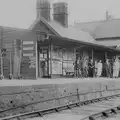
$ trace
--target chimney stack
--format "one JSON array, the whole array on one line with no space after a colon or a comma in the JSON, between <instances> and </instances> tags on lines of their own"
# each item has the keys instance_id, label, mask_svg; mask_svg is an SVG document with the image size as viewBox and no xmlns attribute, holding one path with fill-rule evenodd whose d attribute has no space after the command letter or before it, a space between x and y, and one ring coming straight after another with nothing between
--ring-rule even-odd
<instances>
[{"instance_id":1,"label":"chimney stack","mask_svg":"<svg viewBox=\"0 0 120 120\"><path fill-rule=\"evenodd\" d=\"M109 20L111 20L115 18L111 15L110 15L108 11L106 11L106 18L107 22Z\"/></svg>"},{"instance_id":2,"label":"chimney stack","mask_svg":"<svg viewBox=\"0 0 120 120\"><path fill-rule=\"evenodd\" d=\"M109 20L109 14L107 10L106 13L106 20Z\"/></svg>"},{"instance_id":3,"label":"chimney stack","mask_svg":"<svg viewBox=\"0 0 120 120\"><path fill-rule=\"evenodd\" d=\"M59 3L54 3L53 6L53 19L60 23L65 27L68 27L68 10L67 3L63 2L57 2Z\"/></svg>"},{"instance_id":4,"label":"chimney stack","mask_svg":"<svg viewBox=\"0 0 120 120\"><path fill-rule=\"evenodd\" d=\"M51 8L50 5L50 1L48 0L37 0L36 8L37 12L37 19L41 17L45 17L43 18L46 19L48 22L50 19L50 12Z\"/></svg>"}]
</instances>

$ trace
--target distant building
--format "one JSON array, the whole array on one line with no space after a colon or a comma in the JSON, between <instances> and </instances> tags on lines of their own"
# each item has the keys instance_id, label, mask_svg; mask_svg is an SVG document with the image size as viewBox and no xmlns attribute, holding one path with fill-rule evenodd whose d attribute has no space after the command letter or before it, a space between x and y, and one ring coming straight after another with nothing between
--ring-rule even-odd
<instances>
[{"instance_id":1,"label":"distant building","mask_svg":"<svg viewBox=\"0 0 120 120\"><path fill-rule=\"evenodd\" d=\"M115 19L106 12L106 19L104 20L90 22L80 23L79 22L77 23L76 21L75 26L76 27L79 29L89 32L93 37L96 41L96 43L107 46L112 47L118 47L116 46L120 45L120 19Z\"/></svg>"}]
</instances>

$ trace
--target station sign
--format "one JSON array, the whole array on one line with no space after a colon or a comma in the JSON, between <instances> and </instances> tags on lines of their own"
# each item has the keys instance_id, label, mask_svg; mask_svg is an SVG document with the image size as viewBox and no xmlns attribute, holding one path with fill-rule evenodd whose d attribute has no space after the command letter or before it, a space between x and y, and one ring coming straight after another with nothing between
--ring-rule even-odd
<instances>
[{"instance_id":1,"label":"station sign","mask_svg":"<svg viewBox=\"0 0 120 120\"><path fill-rule=\"evenodd\" d=\"M25 57L29 57L34 56L34 41L23 41L23 46L22 49L24 58Z\"/></svg>"}]
</instances>

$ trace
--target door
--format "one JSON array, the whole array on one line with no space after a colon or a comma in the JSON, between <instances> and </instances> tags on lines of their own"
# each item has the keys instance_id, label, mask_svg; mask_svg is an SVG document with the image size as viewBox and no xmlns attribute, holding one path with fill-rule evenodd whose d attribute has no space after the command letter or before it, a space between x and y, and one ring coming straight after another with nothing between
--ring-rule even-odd
<instances>
[{"instance_id":1,"label":"door","mask_svg":"<svg viewBox=\"0 0 120 120\"><path fill-rule=\"evenodd\" d=\"M49 75L49 51L48 47L41 47L39 51L39 77L48 77Z\"/></svg>"}]
</instances>

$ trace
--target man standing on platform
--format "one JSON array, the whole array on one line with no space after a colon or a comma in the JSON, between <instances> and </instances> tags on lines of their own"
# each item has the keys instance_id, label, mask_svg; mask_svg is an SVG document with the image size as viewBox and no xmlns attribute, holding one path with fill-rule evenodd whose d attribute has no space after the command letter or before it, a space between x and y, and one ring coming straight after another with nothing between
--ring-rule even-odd
<instances>
[{"instance_id":1,"label":"man standing on platform","mask_svg":"<svg viewBox=\"0 0 120 120\"><path fill-rule=\"evenodd\" d=\"M88 64L89 70L88 69L89 77L93 77L94 68L93 61L91 58L90 61Z\"/></svg>"},{"instance_id":2,"label":"man standing on platform","mask_svg":"<svg viewBox=\"0 0 120 120\"><path fill-rule=\"evenodd\" d=\"M83 71L84 69L84 77L88 77L88 61L89 60L85 59L84 64Z\"/></svg>"},{"instance_id":3,"label":"man standing on platform","mask_svg":"<svg viewBox=\"0 0 120 120\"><path fill-rule=\"evenodd\" d=\"M110 77L110 73L109 70L110 64L108 59L106 59L105 66L105 75L106 77Z\"/></svg>"},{"instance_id":4,"label":"man standing on platform","mask_svg":"<svg viewBox=\"0 0 120 120\"><path fill-rule=\"evenodd\" d=\"M114 78L118 78L119 73L120 65L118 58L116 58L113 66L113 76Z\"/></svg>"},{"instance_id":5,"label":"man standing on platform","mask_svg":"<svg viewBox=\"0 0 120 120\"><path fill-rule=\"evenodd\" d=\"M100 59L97 65L97 77L101 77L102 69L103 68L102 61Z\"/></svg>"}]
</instances>

